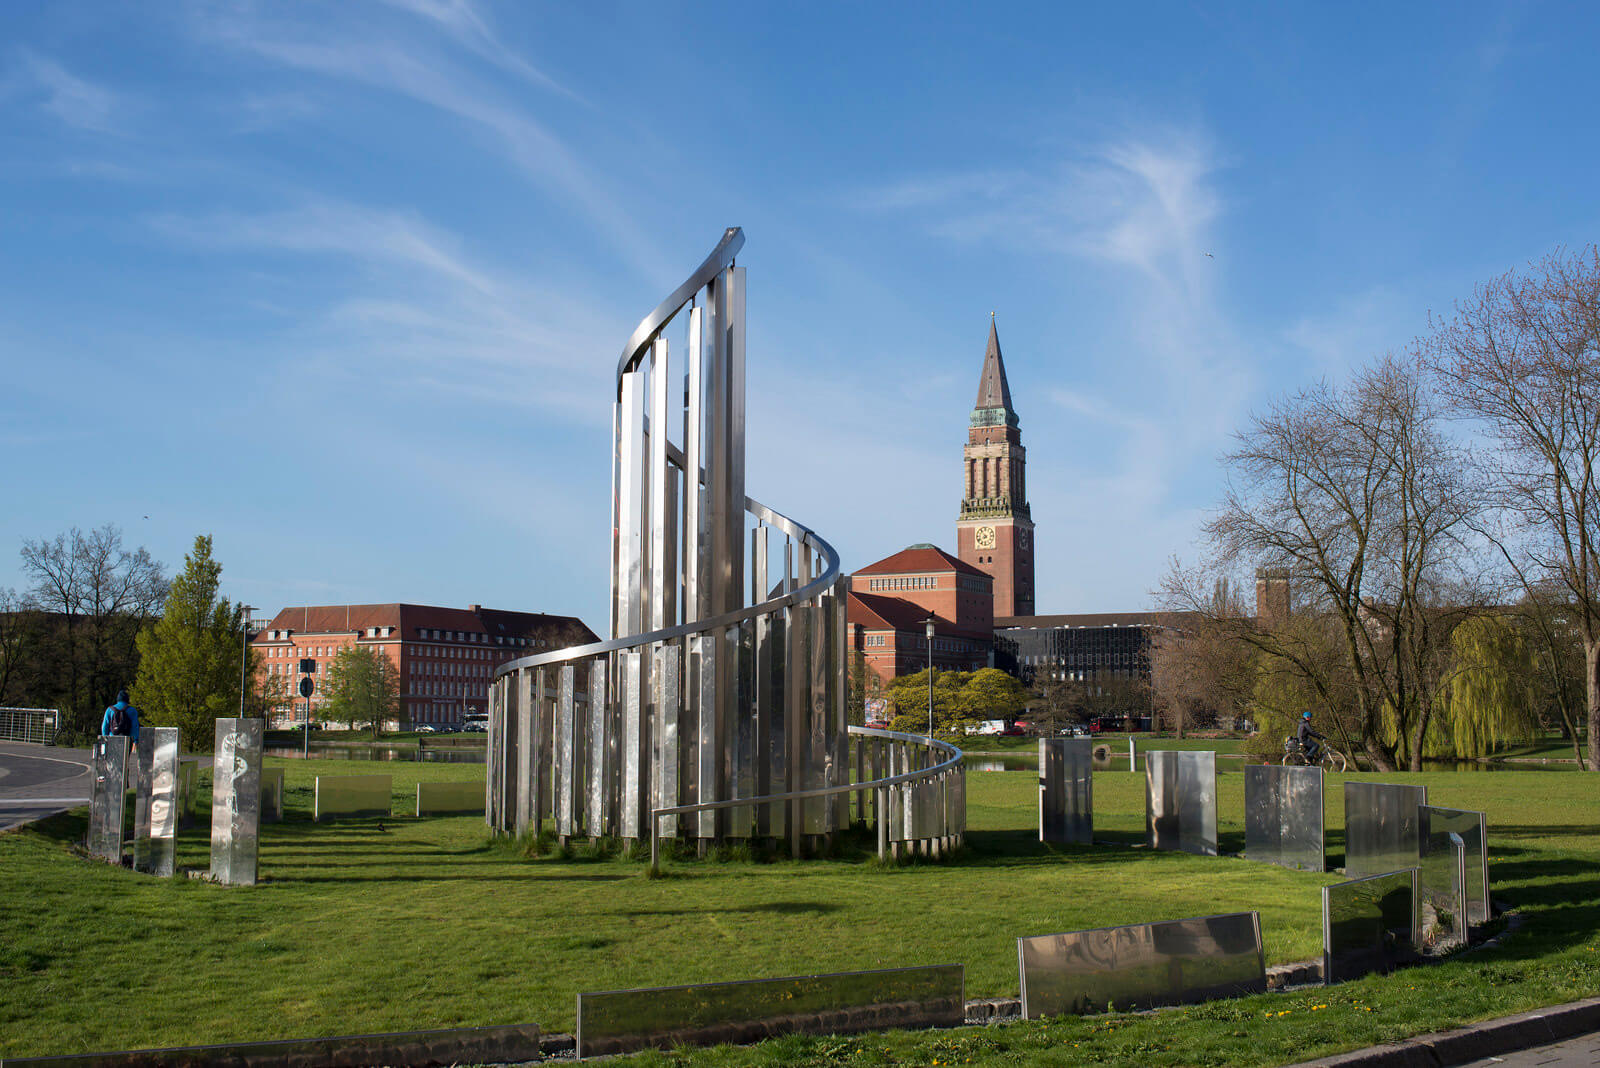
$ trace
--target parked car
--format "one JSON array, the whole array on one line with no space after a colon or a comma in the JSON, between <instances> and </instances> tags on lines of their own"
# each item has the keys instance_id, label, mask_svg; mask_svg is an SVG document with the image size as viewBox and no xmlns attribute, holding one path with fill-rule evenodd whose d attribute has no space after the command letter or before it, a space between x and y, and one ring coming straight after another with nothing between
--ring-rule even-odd
<instances>
[{"instance_id":1,"label":"parked car","mask_svg":"<svg viewBox=\"0 0 1600 1068\"><path fill-rule=\"evenodd\" d=\"M999 732L1002 737L1016 737L1025 736L1028 732L1023 724L1013 724Z\"/></svg>"},{"instance_id":2,"label":"parked car","mask_svg":"<svg viewBox=\"0 0 1600 1068\"><path fill-rule=\"evenodd\" d=\"M425 723L416 725L413 728L414 732L420 734L429 734L436 733L436 728L434 725Z\"/></svg>"},{"instance_id":3,"label":"parked car","mask_svg":"<svg viewBox=\"0 0 1600 1068\"><path fill-rule=\"evenodd\" d=\"M474 722L465 724L461 729L465 732L486 733L486 726L481 723Z\"/></svg>"}]
</instances>

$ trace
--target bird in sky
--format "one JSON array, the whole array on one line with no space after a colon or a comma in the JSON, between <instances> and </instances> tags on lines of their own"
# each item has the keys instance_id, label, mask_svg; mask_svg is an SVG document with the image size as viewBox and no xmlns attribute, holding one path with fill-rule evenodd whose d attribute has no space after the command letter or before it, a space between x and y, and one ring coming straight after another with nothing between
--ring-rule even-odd
<instances>
[{"instance_id":1,"label":"bird in sky","mask_svg":"<svg viewBox=\"0 0 1600 1068\"><path fill-rule=\"evenodd\" d=\"M1208 251L1203 254L1209 258L1214 258L1213 254Z\"/></svg>"}]
</instances>

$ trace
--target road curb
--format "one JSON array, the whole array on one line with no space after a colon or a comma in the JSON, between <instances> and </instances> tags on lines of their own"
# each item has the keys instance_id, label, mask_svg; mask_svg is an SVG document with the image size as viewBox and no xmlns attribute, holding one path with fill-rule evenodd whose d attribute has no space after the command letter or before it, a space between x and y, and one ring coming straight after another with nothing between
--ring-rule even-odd
<instances>
[{"instance_id":1,"label":"road curb","mask_svg":"<svg viewBox=\"0 0 1600 1068\"><path fill-rule=\"evenodd\" d=\"M1600 1030L1600 998L1592 998L1446 1031L1300 1063L1291 1068L1447 1068L1494 1056L1550 1044Z\"/></svg>"}]
</instances>

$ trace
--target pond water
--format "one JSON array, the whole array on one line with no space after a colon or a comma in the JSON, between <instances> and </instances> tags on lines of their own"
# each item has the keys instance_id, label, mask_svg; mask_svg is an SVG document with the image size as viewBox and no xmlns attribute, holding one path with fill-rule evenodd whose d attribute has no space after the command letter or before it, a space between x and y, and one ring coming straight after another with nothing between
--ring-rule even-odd
<instances>
[{"instance_id":1,"label":"pond water","mask_svg":"<svg viewBox=\"0 0 1600 1068\"><path fill-rule=\"evenodd\" d=\"M486 749L477 747L432 749L409 746L356 746L314 745L309 752L313 758L382 761L411 761L482 764L486 762ZM264 748L264 755L285 758L300 758L305 754L301 747L273 746Z\"/></svg>"}]
</instances>

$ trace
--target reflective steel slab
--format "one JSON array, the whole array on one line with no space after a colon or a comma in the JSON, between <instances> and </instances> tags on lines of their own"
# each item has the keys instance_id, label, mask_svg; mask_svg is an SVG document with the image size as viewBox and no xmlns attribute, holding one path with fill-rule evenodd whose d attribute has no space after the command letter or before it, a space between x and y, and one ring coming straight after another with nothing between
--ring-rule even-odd
<instances>
[{"instance_id":1,"label":"reflective steel slab","mask_svg":"<svg viewBox=\"0 0 1600 1068\"><path fill-rule=\"evenodd\" d=\"M1113 1007L1118 1011L1194 1002L1266 991L1266 977L1258 913L1245 912L1021 938L1017 939L1024 1019L1056 1015L1098 1013Z\"/></svg>"},{"instance_id":2,"label":"reflective steel slab","mask_svg":"<svg viewBox=\"0 0 1600 1068\"><path fill-rule=\"evenodd\" d=\"M1323 888L1323 976L1326 983L1347 981L1372 972L1385 972L1414 955L1419 932L1418 911L1417 868L1358 878Z\"/></svg>"},{"instance_id":3,"label":"reflective steel slab","mask_svg":"<svg viewBox=\"0 0 1600 1068\"><path fill-rule=\"evenodd\" d=\"M356 816L389 815L392 807L392 777L388 775L349 775L345 776L317 776L315 786L314 820Z\"/></svg>"},{"instance_id":4,"label":"reflective steel slab","mask_svg":"<svg viewBox=\"0 0 1600 1068\"><path fill-rule=\"evenodd\" d=\"M94 740L91 750L91 790L90 819L86 847L90 857L121 865L127 776L130 750L129 739L122 736L101 736Z\"/></svg>"},{"instance_id":5,"label":"reflective steel slab","mask_svg":"<svg viewBox=\"0 0 1600 1068\"><path fill-rule=\"evenodd\" d=\"M1147 846L1158 849L1184 851L1204 855L1217 855L1215 752L1153 751L1145 754L1147 797Z\"/></svg>"},{"instance_id":6,"label":"reflective steel slab","mask_svg":"<svg viewBox=\"0 0 1600 1068\"><path fill-rule=\"evenodd\" d=\"M210 872L213 879L226 884L252 885L257 881L261 760L264 721L258 718L223 718L216 721L212 779L211 849Z\"/></svg>"},{"instance_id":7,"label":"reflective steel slab","mask_svg":"<svg viewBox=\"0 0 1600 1068\"><path fill-rule=\"evenodd\" d=\"M1420 856L1418 806L1426 803L1426 786L1346 781L1345 786L1345 869L1349 877L1386 873L1416 867Z\"/></svg>"},{"instance_id":8,"label":"reflective steel slab","mask_svg":"<svg viewBox=\"0 0 1600 1068\"><path fill-rule=\"evenodd\" d=\"M1455 877L1456 851L1448 836L1453 832L1461 838L1465 851L1465 891L1468 923L1475 925L1487 922L1490 916L1487 864L1487 843L1485 813L1423 805L1419 811L1420 865L1423 897L1449 902Z\"/></svg>"},{"instance_id":9,"label":"reflective steel slab","mask_svg":"<svg viewBox=\"0 0 1600 1068\"><path fill-rule=\"evenodd\" d=\"M1039 798L1039 835L1042 842L1091 844L1093 835L1092 800L1093 743L1090 739L1068 738L1050 738L1039 740L1040 793Z\"/></svg>"},{"instance_id":10,"label":"reflective steel slab","mask_svg":"<svg viewBox=\"0 0 1600 1068\"><path fill-rule=\"evenodd\" d=\"M180 731L177 727L145 727L142 732L141 742L148 735L151 747L145 848L141 851L142 867L136 862L136 868L161 877L171 877L175 872L175 845L179 800L178 778Z\"/></svg>"},{"instance_id":11,"label":"reflective steel slab","mask_svg":"<svg viewBox=\"0 0 1600 1068\"><path fill-rule=\"evenodd\" d=\"M262 822L281 822L283 818L284 769L280 768L262 769L260 783L260 807Z\"/></svg>"},{"instance_id":12,"label":"reflective steel slab","mask_svg":"<svg viewBox=\"0 0 1600 1068\"><path fill-rule=\"evenodd\" d=\"M1323 770L1315 767L1283 767L1272 765L1246 765L1245 770L1245 856L1250 860L1270 863L1297 870L1324 871L1325 861Z\"/></svg>"},{"instance_id":13,"label":"reflective steel slab","mask_svg":"<svg viewBox=\"0 0 1600 1068\"><path fill-rule=\"evenodd\" d=\"M133 746L129 770L130 776L130 786L134 793L134 821L132 866L135 871L148 872L150 865L150 802L151 766L153 759L154 735L150 729L141 730L139 742Z\"/></svg>"},{"instance_id":14,"label":"reflective steel slab","mask_svg":"<svg viewBox=\"0 0 1600 1068\"><path fill-rule=\"evenodd\" d=\"M416 815L469 814L483 813L485 805L485 791L483 782L421 782L417 786Z\"/></svg>"},{"instance_id":15,"label":"reflective steel slab","mask_svg":"<svg viewBox=\"0 0 1600 1068\"><path fill-rule=\"evenodd\" d=\"M577 1057L582 1058L649 1048L748 1042L788 1033L839 1034L895 1028L957 1027L964 1023L964 966L950 965L815 975L661 988L579 993L577 1001Z\"/></svg>"}]
</instances>

